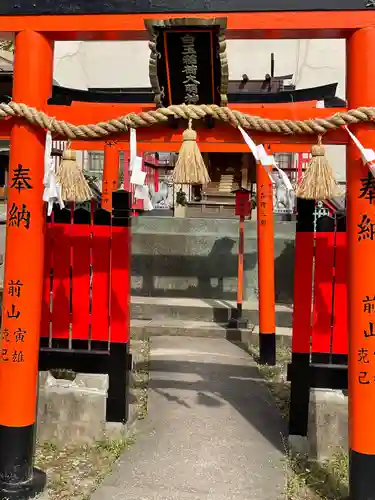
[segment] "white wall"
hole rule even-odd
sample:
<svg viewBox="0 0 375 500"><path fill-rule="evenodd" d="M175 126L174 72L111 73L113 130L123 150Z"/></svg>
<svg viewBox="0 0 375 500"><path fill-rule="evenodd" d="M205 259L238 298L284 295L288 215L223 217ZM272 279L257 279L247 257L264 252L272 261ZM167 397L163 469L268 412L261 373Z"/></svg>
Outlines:
<svg viewBox="0 0 375 500"><path fill-rule="evenodd" d="M62 86L85 90L89 85L89 81L86 74L86 62L82 52L84 46L84 42L76 41L70 41L68 42L56 42L55 45L54 70L54 79Z"/></svg>

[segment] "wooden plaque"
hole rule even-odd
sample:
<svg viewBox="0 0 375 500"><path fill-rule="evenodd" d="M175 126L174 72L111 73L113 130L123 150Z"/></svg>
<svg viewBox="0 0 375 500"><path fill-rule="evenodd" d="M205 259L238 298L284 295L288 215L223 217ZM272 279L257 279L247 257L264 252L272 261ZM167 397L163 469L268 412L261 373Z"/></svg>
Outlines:
<svg viewBox="0 0 375 500"><path fill-rule="evenodd" d="M215 104L223 106L227 105L228 73L228 67L225 36L226 18L202 19L195 18L187 19L176 19L166 20L146 20L145 24L150 34L151 40L149 45L151 50L149 68L150 80L157 106L168 106L174 104Z"/></svg>

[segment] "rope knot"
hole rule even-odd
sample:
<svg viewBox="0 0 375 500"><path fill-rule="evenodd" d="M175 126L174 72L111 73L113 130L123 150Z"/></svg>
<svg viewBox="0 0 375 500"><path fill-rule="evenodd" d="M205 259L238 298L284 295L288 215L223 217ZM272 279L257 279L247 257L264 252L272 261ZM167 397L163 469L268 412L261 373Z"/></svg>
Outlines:
<svg viewBox="0 0 375 500"><path fill-rule="evenodd" d="M312 150L311 151L312 157L320 157L325 156L325 149L323 145L322 144L322 137L320 134L318 137L317 145L312 146Z"/></svg>
<svg viewBox="0 0 375 500"><path fill-rule="evenodd" d="M320 145L315 145L311 147L313 148L312 149L311 153L313 157L325 156L325 151L324 146Z"/></svg>
<svg viewBox="0 0 375 500"><path fill-rule="evenodd" d="M192 119L189 119L188 123L188 127L183 133L183 141L196 141L197 139L197 135L196 131L192 128Z"/></svg>

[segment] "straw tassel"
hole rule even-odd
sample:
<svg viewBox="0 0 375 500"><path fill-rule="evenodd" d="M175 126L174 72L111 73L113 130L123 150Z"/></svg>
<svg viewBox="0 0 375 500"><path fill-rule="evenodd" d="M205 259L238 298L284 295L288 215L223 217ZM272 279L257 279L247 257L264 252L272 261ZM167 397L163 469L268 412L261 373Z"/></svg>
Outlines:
<svg viewBox="0 0 375 500"><path fill-rule="evenodd" d="M211 181L204 161L196 141L197 139L197 135L196 131L192 129L192 120L190 119L188 124L188 128L183 132L183 141L173 173L173 182L176 184L195 184L206 185Z"/></svg>
<svg viewBox="0 0 375 500"><path fill-rule="evenodd" d="M61 196L64 201L82 203L91 199L92 197L92 192L84 175L81 166L77 163L75 151L71 150L69 144L66 150L64 150L61 162L57 172L56 179L61 188Z"/></svg>
<svg viewBox="0 0 375 500"><path fill-rule="evenodd" d="M341 192L325 154L325 149L323 145L321 135L318 138L318 144L312 147L312 157L308 166L302 178L301 182L297 185L296 192L296 196L304 199L321 200L321 201L333 198L339 196Z"/></svg>

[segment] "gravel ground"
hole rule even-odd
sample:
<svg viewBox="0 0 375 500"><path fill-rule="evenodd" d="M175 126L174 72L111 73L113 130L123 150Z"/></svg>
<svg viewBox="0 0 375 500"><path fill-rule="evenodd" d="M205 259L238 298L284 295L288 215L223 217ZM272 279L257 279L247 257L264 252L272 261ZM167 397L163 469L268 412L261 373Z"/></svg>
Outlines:
<svg viewBox="0 0 375 500"><path fill-rule="evenodd" d="M348 497L348 478L349 462L347 450L338 450L332 459L322 464L312 460L307 457L288 452L287 439L285 435L285 445L286 455L285 462L287 482L285 488L285 499L290 500L342 500ZM266 380L270 390L284 418L288 419L290 392L290 385L286 378L286 364L291 360L291 349L280 346L277 350L277 365L273 367L259 365L260 371ZM258 361L258 349L250 344L248 352Z"/></svg>

